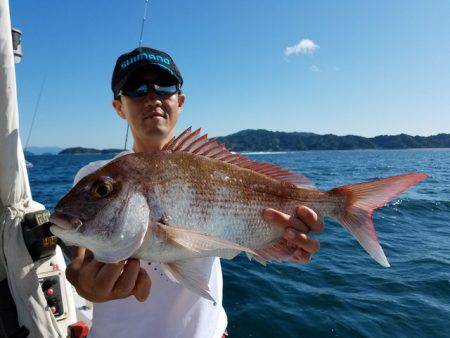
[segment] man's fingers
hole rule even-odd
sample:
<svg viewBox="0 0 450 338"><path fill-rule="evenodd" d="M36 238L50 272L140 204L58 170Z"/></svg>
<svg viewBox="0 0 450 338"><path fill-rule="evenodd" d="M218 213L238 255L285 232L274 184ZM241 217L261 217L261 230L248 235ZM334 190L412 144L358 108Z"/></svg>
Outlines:
<svg viewBox="0 0 450 338"><path fill-rule="evenodd" d="M83 263L83 258L81 257L77 257L68 264L66 269L65 272L67 280L72 284L77 284L78 277L79 271Z"/></svg>
<svg viewBox="0 0 450 338"><path fill-rule="evenodd" d="M302 220L294 216L291 216L276 210L268 208L263 211L263 219L270 223L283 228L289 227L293 227L297 229L301 232L306 233L310 230L308 226L306 226Z"/></svg>
<svg viewBox="0 0 450 338"><path fill-rule="evenodd" d="M85 258L87 257L85 256L81 267L79 271L78 279L81 285L84 285L93 286L96 276L102 267L103 267L104 263L99 262L94 259L90 260Z"/></svg>
<svg viewBox="0 0 450 338"><path fill-rule="evenodd" d="M95 260L93 253L90 250L86 249L83 259L81 268L81 272L86 272L84 273L94 277L95 277L99 270L103 267L104 263Z"/></svg>
<svg viewBox="0 0 450 338"><path fill-rule="evenodd" d="M96 261L92 252L85 250L84 254L82 253L70 262L67 267L66 272L67 279L74 285L81 296L95 302L103 302L127 297L133 295L140 301L145 301L148 297L150 293L151 281L145 270L141 268L139 260L135 259L130 259L116 263L107 264Z"/></svg>
<svg viewBox="0 0 450 338"><path fill-rule="evenodd" d="M87 265L89 263L94 260L94 256L92 252L88 249L86 249L84 253L83 260L83 265Z"/></svg>
<svg viewBox="0 0 450 338"><path fill-rule="evenodd" d="M307 225L312 232L316 233L320 233L322 232L324 228L323 223L323 219L319 217L318 216L313 210L305 206L297 206L295 210L295 212L297 216L303 223Z"/></svg>
<svg viewBox="0 0 450 338"><path fill-rule="evenodd" d="M309 263L311 259L311 254L301 249L295 251L292 257L292 261L294 261L300 263Z"/></svg>
<svg viewBox="0 0 450 338"><path fill-rule="evenodd" d="M103 295L108 294L112 291L116 282L119 278L126 263L126 261L119 261L121 262L104 264L95 277L95 281L93 287L93 291L103 294Z"/></svg>
<svg viewBox="0 0 450 338"><path fill-rule="evenodd" d="M122 273L115 283L113 293L120 297L125 297L130 295L134 288L137 280L140 269L140 261L136 259L129 259L125 265L123 269Z"/></svg>
<svg viewBox="0 0 450 338"><path fill-rule="evenodd" d="M132 293L138 301L142 302L146 300L150 294L151 286L151 280L146 271L142 268L140 268L134 288L132 292Z"/></svg>
<svg viewBox="0 0 450 338"><path fill-rule="evenodd" d="M284 236L289 242L294 244L298 246L300 248L309 253L315 253L320 249L320 245L318 241L314 238L309 237L305 234L301 233L296 230L292 228L290 228L285 231Z"/></svg>

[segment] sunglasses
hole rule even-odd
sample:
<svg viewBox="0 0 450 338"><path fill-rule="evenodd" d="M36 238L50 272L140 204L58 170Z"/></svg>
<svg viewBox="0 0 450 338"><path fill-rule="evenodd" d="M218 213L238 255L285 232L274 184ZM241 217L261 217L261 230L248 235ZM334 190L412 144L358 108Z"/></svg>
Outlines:
<svg viewBox="0 0 450 338"><path fill-rule="evenodd" d="M119 91L119 95L124 95L135 98L142 97L153 91L156 95L164 97L170 96L174 94L180 90L178 84L172 85L161 85L149 83L140 83L137 87L131 88L124 88Z"/></svg>

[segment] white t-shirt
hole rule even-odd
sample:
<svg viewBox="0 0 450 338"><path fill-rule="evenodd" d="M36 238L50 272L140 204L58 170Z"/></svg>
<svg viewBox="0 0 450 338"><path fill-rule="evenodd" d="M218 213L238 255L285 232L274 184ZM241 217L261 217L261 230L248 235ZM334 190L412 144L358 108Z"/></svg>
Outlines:
<svg viewBox="0 0 450 338"><path fill-rule="evenodd" d="M198 264L198 269L209 275L209 287L216 304L193 293L181 285L171 281L164 273L160 264L141 261L141 266L146 270L152 281L150 297L144 302L139 302L133 297L101 303L94 303L92 327L88 337L97 338L135 338L145 337L166 338L221 338L227 326L227 317L222 304L222 294L223 282L220 258L213 258L202 258L193 260ZM106 164L112 160L104 160L92 162L80 169L75 178L74 185L81 179ZM125 151L115 156L118 157L131 152Z"/></svg>

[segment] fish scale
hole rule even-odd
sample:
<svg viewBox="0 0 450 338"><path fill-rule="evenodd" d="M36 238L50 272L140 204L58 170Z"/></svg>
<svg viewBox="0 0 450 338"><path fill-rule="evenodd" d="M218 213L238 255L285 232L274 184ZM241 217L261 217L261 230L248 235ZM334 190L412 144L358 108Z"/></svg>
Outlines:
<svg viewBox="0 0 450 338"><path fill-rule="evenodd" d="M262 177L258 178L266 181L244 186L238 178L239 173L220 172L216 167L202 167L201 176L195 167L189 167L190 173L187 177L189 184L178 179L170 179L165 173L164 178L167 183L159 187L153 203L165 206L163 213L169 216L172 225L202 230L212 235L241 244L245 243L249 248L258 248L279 238L282 231L263 221L261 217L262 210L267 206L291 213L294 206L297 202L291 199L281 199L277 196L273 196L261 190L266 185L281 183ZM215 177L206 185L196 177ZM228 175L235 175L236 179L232 180L227 180ZM245 187L245 195L241 189ZM181 165L184 160L180 160ZM248 175L244 171L244 176Z"/></svg>

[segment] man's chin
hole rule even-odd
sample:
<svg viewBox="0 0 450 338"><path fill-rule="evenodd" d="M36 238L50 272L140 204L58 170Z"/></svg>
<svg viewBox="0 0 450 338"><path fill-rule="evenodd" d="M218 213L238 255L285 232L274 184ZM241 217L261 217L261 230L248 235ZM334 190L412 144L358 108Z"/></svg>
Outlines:
<svg viewBox="0 0 450 338"><path fill-rule="evenodd" d="M140 134L145 137L153 139L158 138L156 139L167 138L171 132L173 128L169 120L161 117L156 117L158 118L145 119L140 127Z"/></svg>
<svg viewBox="0 0 450 338"><path fill-rule="evenodd" d="M146 128L145 132L145 136L149 138L164 138L168 135L169 131L167 127L168 126L157 124L159 125L153 125Z"/></svg>
<svg viewBox="0 0 450 338"><path fill-rule="evenodd" d="M147 131L148 130L149 131L164 130L167 126L167 120L162 117L151 117L153 118L148 118L144 120L142 124L142 128Z"/></svg>

